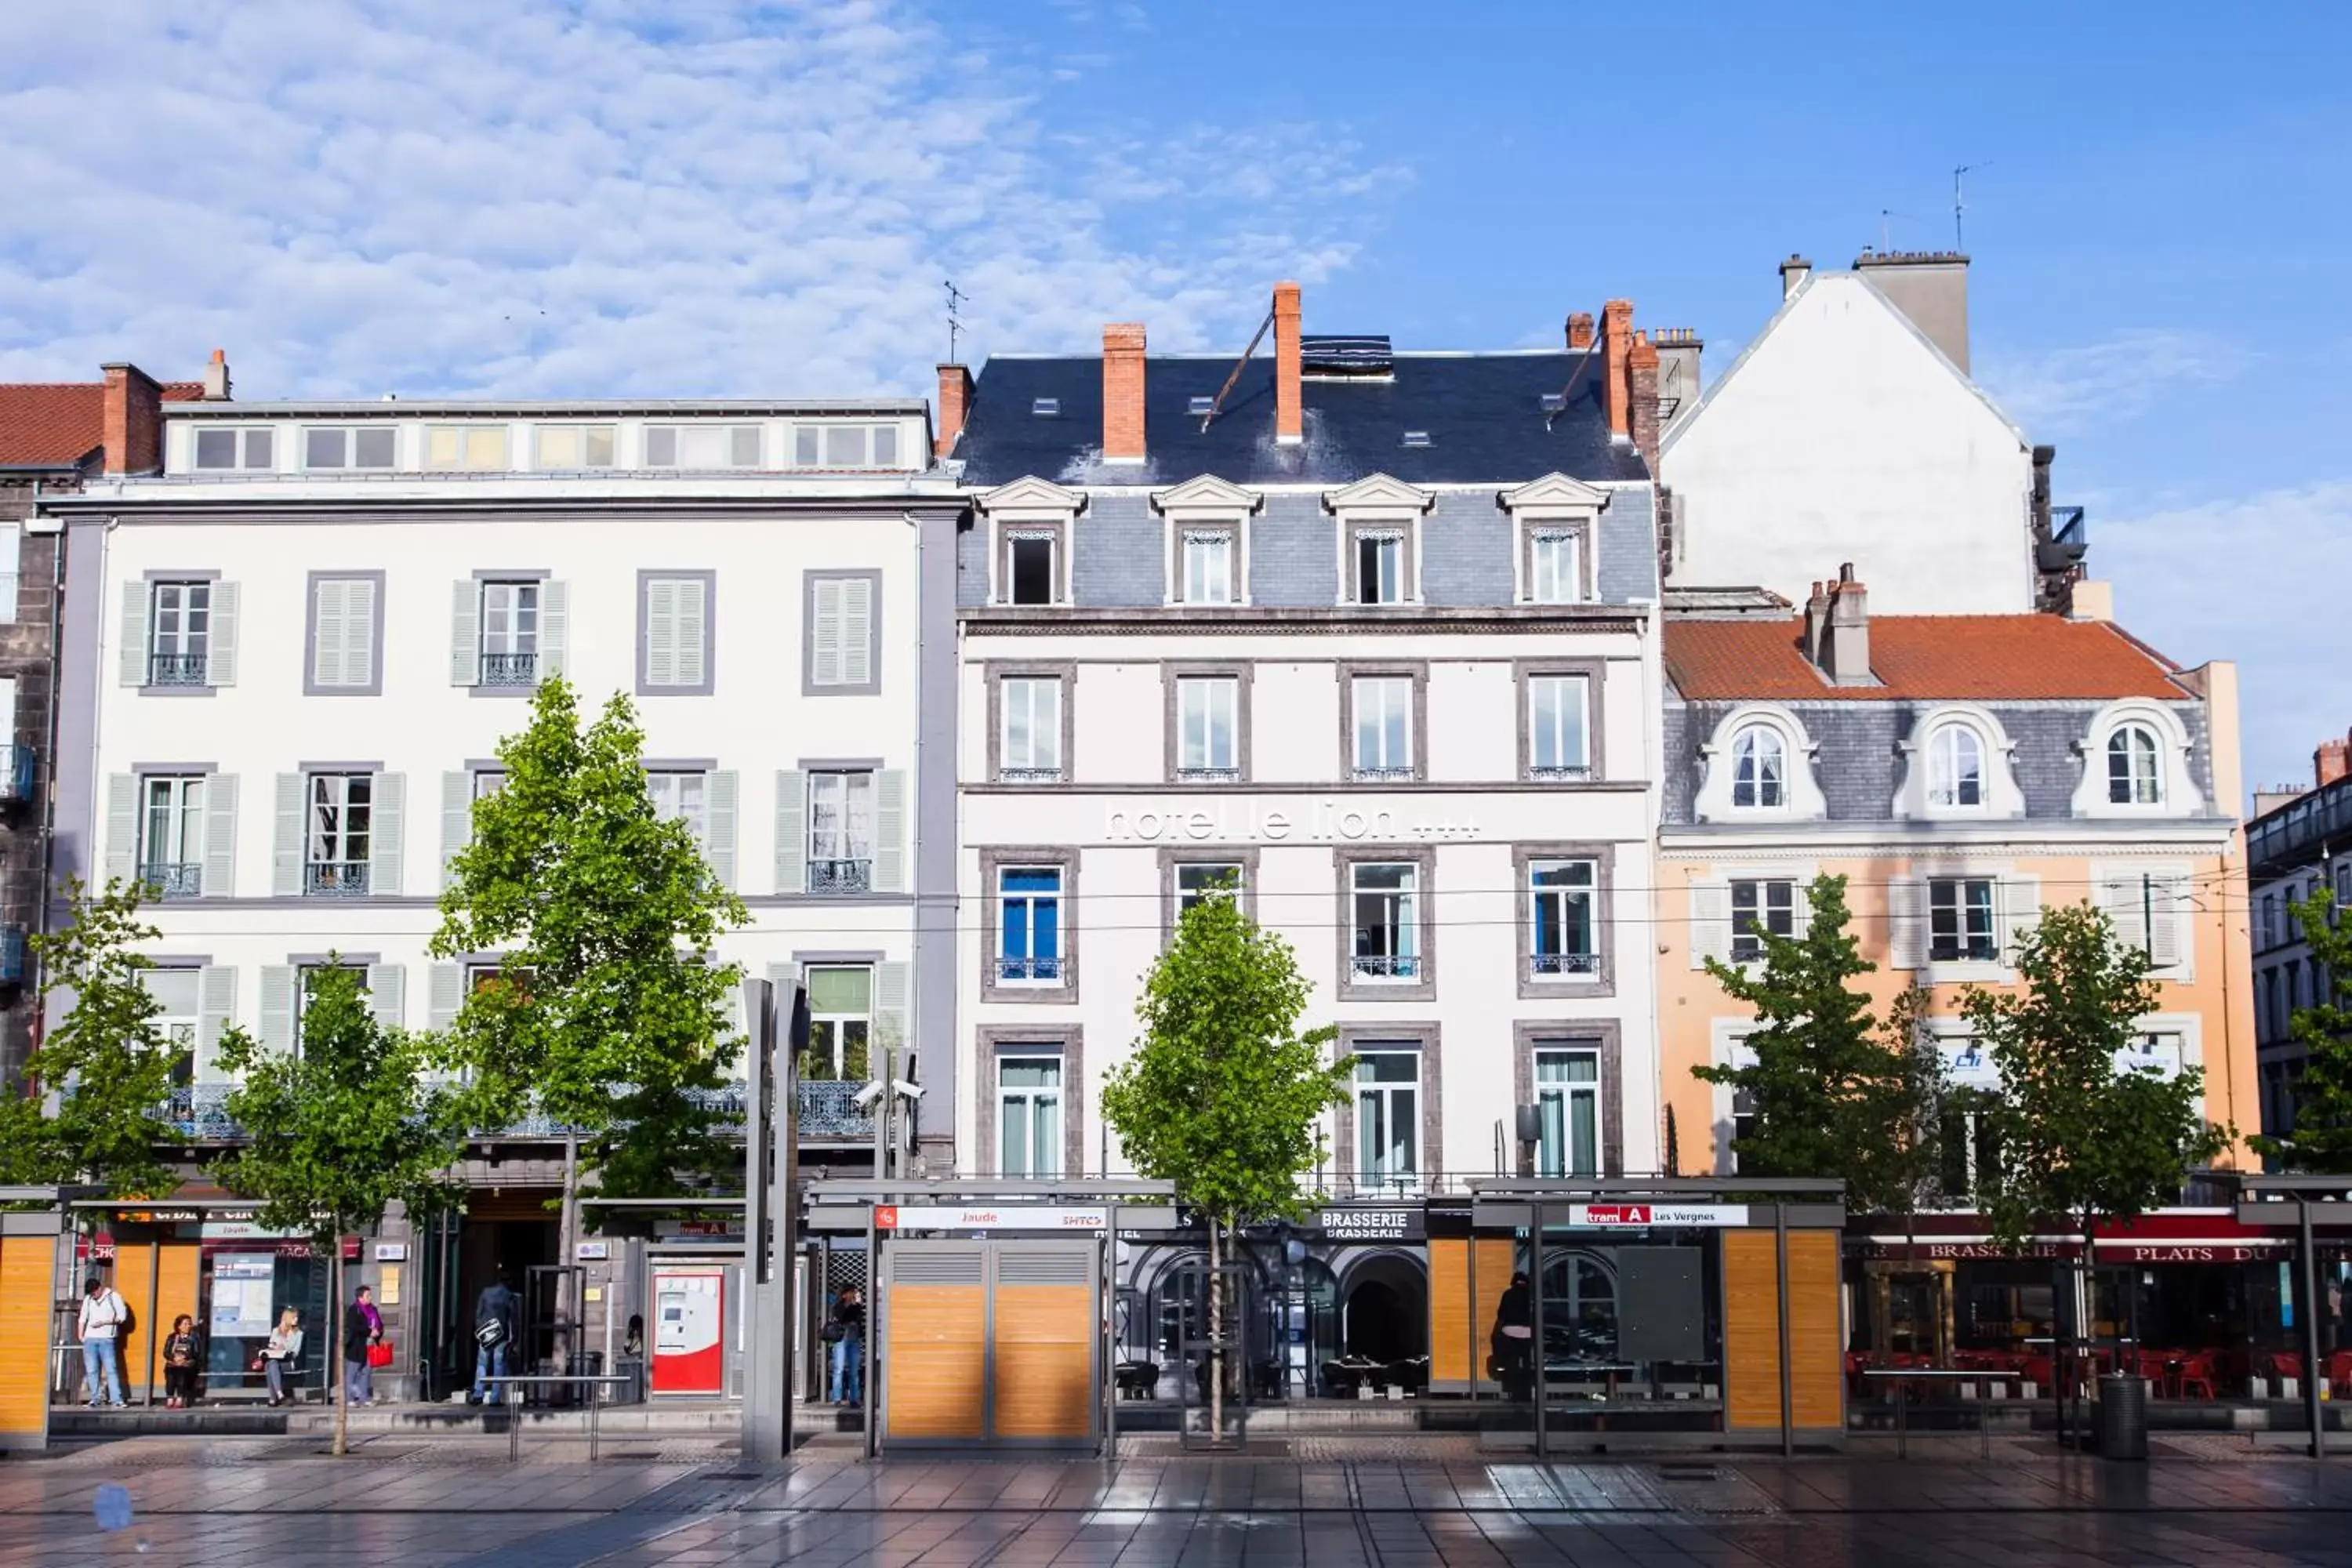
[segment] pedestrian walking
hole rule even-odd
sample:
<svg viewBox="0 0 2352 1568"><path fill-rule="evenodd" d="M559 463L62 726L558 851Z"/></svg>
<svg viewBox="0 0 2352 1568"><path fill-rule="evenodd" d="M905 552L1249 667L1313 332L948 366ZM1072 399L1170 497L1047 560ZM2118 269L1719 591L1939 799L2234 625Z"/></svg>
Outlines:
<svg viewBox="0 0 2352 1568"><path fill-rule="evenodd" d="M478 1347L477 1370L468 1399L473 1404L498 1404L509 1367L518 1331L519 1307L517 1299L502 1273L478 1295L475 1314L475 1337Z"/></svg>
<svg viewBox="0 0 2352 1568"><path fill-rule="evenodd" d="M1534 1337L1531 1299L1528 1278L1525 1271L1516 1271L1499 1301L1496 1319L1490 1342L1496 1372L1508 1399L1518 1403L1532 1398L1534 1390Z"/></svg>
<svg viewBox="0 0 2352 1568"><path fill-rule="evenodd" d="M360 1285L345 1313L342 1340L345 1384L351 1405L365 1405L373 1403L373 1347L383 1340L383 1321L367 1285Z"/></svg>
<svg viewBox="0 0 2352 1568"><path fill-rule="evenodd" d="M163 1348L168 1408L184 1409L196 1402L196 1387L201 1352L191 1315L183 1313L175 1318Z"/></svg>
<svg viewBox="0 0 2352 1568"><path fill-rule="evenodd" d="M273 1407L290 1402L294 1396L289 1390L287 1377L298 1365L305 1336L299 1325L299 1314L294 1307L283 1308L278 1324L271 1332L259 1358L269 1392L268 1405Z"/></svg>
<svg viewBox="0 0 2352 1568"><path fill-rule="evenodd" d="M93 1409L104 1400L119 1409L125 1405L121 1370L119 1337L129 1318L129 1308L121 1296L97 1276L88 1278L79 1317L79 1332L83 1350L85 1403Z"/></svg>
<svg viewBox="0 0 2352 1568"><path fill-rule="evenodd" d="M859 1289L853 1285L842 1287L829 1313L825 1336L830 1343L830 1398L835 1405L854 1407L861 1404L866 1310Z"/></svg>

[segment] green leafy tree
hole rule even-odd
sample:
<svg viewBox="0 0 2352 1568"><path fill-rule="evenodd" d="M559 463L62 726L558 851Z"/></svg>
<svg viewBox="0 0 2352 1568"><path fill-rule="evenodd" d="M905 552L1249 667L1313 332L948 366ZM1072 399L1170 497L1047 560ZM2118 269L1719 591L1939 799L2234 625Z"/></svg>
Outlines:
<svg viewBox="0 0 2352 1568"><path fill-rule="evenodd" d="M1337 1035L1331 1027L1298 1030L1309 991L1287 943L1248 921L1231 894L1203 898L1184 912L1171 942L1149 973L1137 1010L1141 1027L1133 1054L1106 1076L1101 1111L1139 1173L1175 1184L1180 1199L1203 1215L1209 1231L1209 1338L1221 1342L1224 1320L1220 1238L1244 1224L1301 1215L1300 1180L1322 1157L1319 1115L1344 1100L1352 1060L1326 1061L1325 1050ZM1213 1352L1210 1430L1221 1434L1227 1365L1222 1348Z"/></svg>
<svg viewBox="0 0 2352 1568"><path fill-rule="evenodd" d="M1745 1094L1752 1110L1752 1130L1731 1142L1743 1176L1843 1179L1853 1205L1877 1212L1907 1213L1937 1169L1939 1111L1946 1086L1942 1062L1920 1030L1921 998L1915 990L1898 998L1883 1022L1873 1016L1870 995L1851 984L1874 971L1850 933L1844 877L1822 876L1807 889L1811 918L1802 934L1785 938L1758 929L1762 962L1752 969L1708 958L1707 970L1728 995L1753 1006L1758 1026L1745 1039L1755 1058L1748 1065L1695 1067L1694 1077Z"/></svg>
<svg viewBox="0 0 2352 1568"><path fill-rule="evenodd" d="M260 1225L309 1237L315 1252L332 1258L332 1307L318 1331L331 1357L339 1356L344 1303L341 1237L379 1229L387 1207L396 1200L417 1224L452 1206L462 1194L448 1173L462 1150L463 1132L447 1094L427 1079L428 1056L421 1037L379 1025L364 995L362 974L331 961L329 966L310 972L297 1050L268 1050L238 1028L226 1031L217 1054L221 1067L238 1080L225 1107L247 1142L215 1169L228 1191L257 1201ZM340 1377L333 1452L347 1452L349 1386Z"/></svg>
<svg viewBox="0 0 2352 1568"><path fill-rule="evenodd" d="M641 731L629 700L618 695L584 728L572 690L558 677L540 685L530 726L499 744L504 786L473 804L471 841L454 861L432 952L442 958L490 950L506 953L504 983L478 988L467 997L445 1046L446 1057L473 1075L466 1110L475 1128L509 1126L532 1109L580 1137L579 1165L614 1196L667 1196L686 1191L681 1174L721 1167L715 1111L702 1095L722 1084L721 1067L733 1049L731 996L740 971L711 961L719 936L749 919L741 902L717 880L690 826L656 814L644 773Z"/></svg>
<svg viewBox="0 0 2352 1568"><path fill-rule="evenodd" d="M2021 988L2002 994L1971 986L1961 1008L1998 1068L2002 1090L1990 1105L1998 1159L1979 1173L1979 1197L1998 1239L2020 1245L2043 1218L2063 1217L2076 1226L2089 1247L2100 1221L2126 1221L2179 1198L2187 1172L2209 1163L2229 1147L2233 1134L2203 1118L2203 1069L2185 1064L2170 1078L2120 1059L2137 1044L2159 998L2144 950L2117 942L2108 916L2088 904L2051 908L2021 940L2015 963Z"/></svg>
<svg viewBox="0 0 2352 1568"><path fill-rule="evenodd" d="M2338 920L2338 907L2331 894L2323 889L2293 908L2294 916L2321 976L2324 991L2312 1005L2294 1010L2290 1024L2292 1037L2303 1045L2305 1054L2303 1072L2296 1083L2296 1110L2291 1133L2284 1138L2259 1136L2249 1140L2253 1148L2273 1164L2315 1173L2352 1173L2352 931Z"/></svg>
<svg viewBox="0 0 2352 1568"><path fill-rule="evenodd" d="M0 1113L0 1154L15 1179L47 1184L76 1181L95 1184L112 1196L156 1196L176 1188L179 1177L157 1152L175 1136L163 1115L182 1052L159 1024L163 1007L142 979L150 964L133 947L161 934L140 919L141 884L112 879L95 893L74 879L64 889L70 914L59 930L29 939L43 969L42 997L63 991L72 1001L31 1058L29 1073L58 1098L53 1114L44 1114L38 1101L19 1099Z"/></svg>

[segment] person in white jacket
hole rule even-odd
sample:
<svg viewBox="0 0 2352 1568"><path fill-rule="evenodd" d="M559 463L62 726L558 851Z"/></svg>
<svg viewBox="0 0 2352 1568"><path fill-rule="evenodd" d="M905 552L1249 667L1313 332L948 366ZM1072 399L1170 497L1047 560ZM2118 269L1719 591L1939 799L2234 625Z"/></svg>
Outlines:
<svg viewBox="0 0 2352 1568"><path fill-rule="evenodd" d="M95 1409L101 1402L101 1377L113 1407L125 1406L119 1356L119 1338L130 1314L123 1298L95 1275L86 1281L84 1298L79 1310L79 1332L82 1343L87 1404Z"/></svg>

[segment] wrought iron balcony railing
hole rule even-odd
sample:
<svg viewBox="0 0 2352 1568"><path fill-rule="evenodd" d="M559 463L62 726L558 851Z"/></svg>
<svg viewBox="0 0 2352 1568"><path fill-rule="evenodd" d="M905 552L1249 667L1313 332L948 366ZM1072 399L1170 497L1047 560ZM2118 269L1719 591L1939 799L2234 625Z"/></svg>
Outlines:
<svg viewBox="0 0 2352 1568"><path fill-rule="evenodd" d="M536 683L536 651L532 652L482 653L480 660L480 684L488 687L530 687Z"/></svg>
<svg viewBox="0 0 2352 1568"><path fill-rule="evenodd" d="M1359 765L1350 768L1350 781L1359 783L1411 782L1416 777L1415 769L1410 765L1391 766L1373 766Z"/></svg>
<svg viewBox="0 0 2352 1568"><path fill-rule="evenodd" d="M1531 965L1535 973L1556 975L1591 975L1599 973L1599 958L1593 952L1538 952L1532 955Z"/></svg>
<svg viewBox="0 0 2352 1568"><path fill-rule="evenodd" d="M807 888L811 893L860 894L872 890L872 860L867 858L856 858L810 859L807 868Z"/></svg>
<svg viewBox="0 0 2352 1568"><path fill-rule="evenodd" d="M202 862L157 862L142 865L139 878L155 898L168 900L198 897L202 892Z"/></svg>
<svg viewBox="0 0 2352 1568"><path fill-rule="evenodd" d="M1057 784L1064 781L1064 771L1059 767L1008 767L999 768L999 782L1009 784Z"/></svg>
<svg viewBox="0 0 2352 1568"><path fill-rule="evenodd" d="M1586 763L1569 764L1531 764L1528 769L1528 777L1530 782L1589 782L1593 776L1593 770Z"/></svg>
<svg viewBox="0 0 2352 1568"><path fill-rule="evenodd" d="M1000 980L1014 982L1058 982L1062 977L1062 964L1058 956L1016 957L1007 955L998 961Z"/></svg>
<svg viewBox="0 0 2352 1568"><path fill-rule="evenodd" d="M799 1136L818 1142L870 1142L875 1129L872 1115L856 1103L862 1081L802 1081L794 1086ZM191 1142L230 1142L243 1138L243 1129L227 1114L226 1102L236 1088L232 1083L215 1081L174 1085L157 1116ZM697 1101L718 1115L722 1131L740 1137L746 1120L748 1085L739 1080L692 1095ZM560 1137L576 1129L534 1110L495 1131L495 1134L512 1137Z"/></svg>
<svg viewBox="0 0 2352 1568"><path fill-rule="evenodd" d="M306 896L328 898L366 896L369 891L369 864L365 861L341 861L337 862L312 862L305 866L304 889Z"/></svg>
<svg viewBox="0 0 2352 1568"><path fill-rule="evenodd" d="M1351 959L1351 968L1355 977L1377 979L1412 979L1419 975L1419 963L1417 955L1391 954L1358 954Z"/></svg>
<svg viewBox="0 0 2352 1568"><path fill-rule="evenodd" d="M1178 770L1178 781L1187 783L1229 784L1241 782L1241 770L1237 767L1182 767Z"/></svg>
<svg viewBox="0 0 2352 1568"><path fill-rule="evenodd" d="M182 688L203 687L208 683L208 654L205 652L157 653L151 655L149 679L151 686Z"/></svg>

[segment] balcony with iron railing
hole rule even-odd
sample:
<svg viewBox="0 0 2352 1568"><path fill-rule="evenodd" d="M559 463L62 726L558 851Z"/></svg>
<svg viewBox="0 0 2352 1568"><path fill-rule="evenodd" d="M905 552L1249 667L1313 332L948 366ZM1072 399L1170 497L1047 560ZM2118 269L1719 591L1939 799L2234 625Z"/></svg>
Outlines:
<svg viewBox="0 0 2352 1568"><path fill-rule="evenodd" d="M174 900L199 897L203 891L202 862L151 862L142 865L139 870L140 880L148 889L150 897L159 900Z"/></svg>
<svg viewBox="0 0 2352 1568"><path fill-rule="evenodd" d="M1234 784L1242 781L1241 770L1236 767L1180 767L1177 775L1179 782L1200 784Z"/></svg>
<svg viewBox="0 0 2352 1568"><path fill-rule="evenodd" d="M1378 766L1358 765L1350 768L1349 780L1355 783L1375 783L1412 782L1416 776L1416 770L1411 765L1391 766Z"/></svg>
<svg viewBox="0 0 2352 1568"><path fill-rule="evenodd" d="M998 769L998 783L1021 784L1058 784L1064 782L1064 771L1059 767L1018 767L1008 766Z"/></svg>
<svg viewBox="0 0 2352 1568"><path fill-rule="evenodd" d="M367 861L334 861L331 862L310 862L305 866L304 896L322 898L364 898L369 892L370 867Z"/></svg>
<svg viewBox="0 0 2352 1568"><path fill-rule="evenodd" d="M536 651L509 652L486 652L480 656L480 684L485 687L500 688L528 688L536 684Z"/></svg>
<svg viewBox="0 0 2352 1568"><path fill-rule="evenodd" d="M1062 978L1062 963L1058 956L1041 956L1023 957L1005 955L997 962L1000 982L1043 984L1058 984Z"/></svg>
<svg viewBox="0 0 2352 1568"><path fill-rule="evenodd" d="M1537 975L1590 977L1599 974L1600 962L1597 954L1590 952L1538 952L1531 954L1531 967Z"/></svg>
<svg viewBox="0 0 2352 1568"><path fill-rule="evenodd" d="M1377 980L1410 980L1419 977L1420 966L1417 955L1389 953L1356 954L1351 961L1351 972L1356 978Z"/></svg>
<svg viewBox="0 0 2352 1568"><path fill-rule="evenodd" d="M1548 783L1590 782L1594 776L1592 768L1587 763L1568 764L1530 764L1527 770L1528 782Z"/></svg>
<svg viewBox="0 0 2352 1568"><path fill-rule="evenodd" d="M870 1142L874 1132L874 1118L856 1101L864 1086L861 1082L803 1080L793 1086L798 1136L803 1142L819 1145ZM227 1101L237 1087L228 1082L210 1081L174 1085L157 1115L177 1133L192 1142L233 1142L244 1137L243 1128L228 1115ZM689 1099L716 1114L721 1133L741 1137L747 1114L748 1084L740 1079L711 1089L689 1091ZM493 1131L490 1135L520 1138L557 1138L580 1130L534 1110Z"/></svg>
<svg viewBox="0 0 2352 1568"><path fill-rule="evenodd" d="M807 865L807 889L812 893L845 895L867 893L872 888L872 862L869 857L851 858L812 858Z"/></svg>
<svg viewBox="0 0 2352 1568"><path fill-rule="evenodd" d="M184 652L157 652L151 655L149 665L149 684L153 687L173 688L200 688L208 684L208 653L201 651Z"/></svg>

